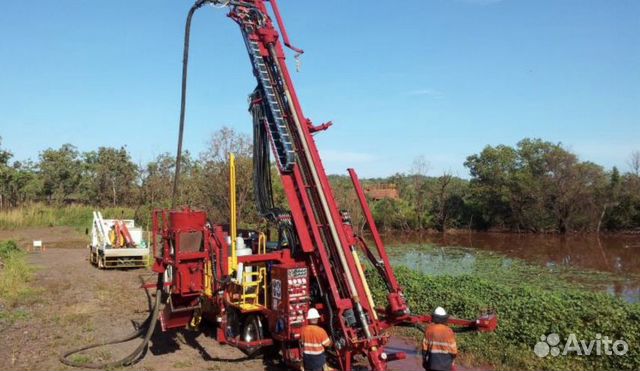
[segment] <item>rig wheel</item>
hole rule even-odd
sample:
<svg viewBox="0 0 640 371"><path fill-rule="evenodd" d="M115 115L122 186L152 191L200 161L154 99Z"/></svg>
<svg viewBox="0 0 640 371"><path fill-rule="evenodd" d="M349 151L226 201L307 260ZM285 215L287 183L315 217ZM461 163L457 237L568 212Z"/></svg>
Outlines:
<svg viewBox="0 0 640 371"><path fill-rule="evenodd" d="M248 315L243 322L241 333L241 339L246 342L252 342L262 340L264 339L264 329L262 323L261 317L257 315ZM261 353L262 347L254 347L243 350L243 352L249 357L256 357Z"/></svg>

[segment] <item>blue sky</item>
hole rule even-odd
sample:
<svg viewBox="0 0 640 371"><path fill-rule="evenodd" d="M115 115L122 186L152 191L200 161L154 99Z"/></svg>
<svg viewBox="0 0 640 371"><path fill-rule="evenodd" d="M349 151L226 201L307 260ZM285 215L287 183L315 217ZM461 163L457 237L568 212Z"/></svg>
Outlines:
<svg viewBox="0 0 640 371"><path fill-rule="evenodd" d="M431 176L447 171L466 178L464 159L489 144L514 144L526 136L563 143L583 159L624 169L629 154L640 146L640 0L408 0L401 2L280 0L280 5L293 43L305 49L301 72L292 74L306 115L317 123L333 119L335 126L316 137L328 172L342 174L349 165L358 168L362 176L382 176L409 171L413 158L422 155L429 161ZM0 137L17 159L36 159L40 150L69 142L86 151L102 146L127 145L135 162L143 163L166 151L173 153L176 143L183 29L186 13L192 2L187 0L37 1L4 1L0 17ZM219 9L205 8L194 20L185 147L195 153L204 149L211 133L225 125L249 134L252 130L245 99L255 84L237 26Z"/></svg>

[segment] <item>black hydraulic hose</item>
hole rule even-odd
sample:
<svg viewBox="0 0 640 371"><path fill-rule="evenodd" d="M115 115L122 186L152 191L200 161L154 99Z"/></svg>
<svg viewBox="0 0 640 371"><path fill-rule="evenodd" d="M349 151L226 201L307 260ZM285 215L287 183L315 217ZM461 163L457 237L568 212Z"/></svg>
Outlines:
<svg viewBox="0 0 640 371"><path fill-rule="evenodd" d="M270 119L269 115L264 103L263 98L264 94L261 86L258 86L251 95L251 102L250 109L253 119L254 140L253 141L253 171L254 191L256 206L259 213L269 222L277 225L279 237L279 246L283 246L285 239L294 254L299 245L299 240L294 226L289 218L281 218L286 216L289 212L276 207L274 203L273 191L271 174L270 145L268 130L267 126Z"/></svg>
<svg viewBox="0 0 640 371"><path fill-rule="evenodd" d="M117 368L131 365L138 361L145 352L158 320L161 303L163 283L162 275L159 274L154 306L150 314L140 327L130 334L120 338L95 343L65 352L60 356L60 360L63 364L73 367L89 369L106 369ZM178 144L176 159L176 167L174 177L172 197L172 209L176 207L182 157L182 147L185 117L188 63L190 32L192 19L195 11L211 0L198 0L190 9L186 20L184 44L180 120ZM144 335L143 341L135 350L125 357L119 360L100 364L98 363L85 363L68 359L73 355L88 350L108 345L124 343L135 339Z"/></svg>
<svg viewBox="0 0 640 371"><path fill-rule="evenodd" d="M60 361L67 366L90 369L107 369L123 367L131 365L138 361L147 349L149 341L153 333L158 319L162 293L161 289L157 289L153 309L150 315L140 327L140 328L130 334L120 338L99 342L68 351L64 353L60 356ZM136 339L144 334L145 335L141 344L131 353L125 357L119 360L105 363L85 363L72 360L69 357L80 352L104 346L127 342ZM158 287L162 287L160 279Z"/></svg>
<svg viewBox="0 0 640 371"><path fill-rule="evenodd" d="M179 183L181 167L183 139L186 111L186 97L187 91L188 69L189 50L191 26L193 16L196 10L197 10L210 0L199 0L190 8L187 18L185 26L183 53L182 83L181 88L181 101L180 112L179 129L175 171L173 184L172 197L172 203L171 207L173 210L176 206L178 195Z"/></svg>
<svg viewBox="0 0 640 371"><path fill-rule="evenodd" d="M263 98L262 90L259 86L251 96L252 101L250 109L253 119L253 128L254 132L253 139L253 153L254 183L254 189L256 205L259 213L263 216L268 218L271 217L273 222L277 222L277 217L274 208L272 185L270 170L270 163L269 140L267 130L265 126L266 116L262 100Z"/></svg>

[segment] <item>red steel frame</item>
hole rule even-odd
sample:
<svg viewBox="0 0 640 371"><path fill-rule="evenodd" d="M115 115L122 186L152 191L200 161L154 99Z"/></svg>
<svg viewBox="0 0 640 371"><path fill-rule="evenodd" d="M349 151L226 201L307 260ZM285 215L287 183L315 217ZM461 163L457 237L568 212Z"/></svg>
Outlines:
<svg viewBox="0 0 640 371"><path fill-rule="evenodd" d="M259 41L266 60L274 64L281 75L291 106L291 114L298 117L289 117L289 127L298 155L298 165L294 166L293 174L281 173L283 184L303 249L307 251L313 251L312 260L316 266L315 272L321 272L317 267L322 267L323 276L318 278L318 282L328 282L328 287L338 318L342 319L346 310L355 310L354 306L360 305L371 318L375 308L371 308L366 300L360 300L368 295L364 289L364 285L359 276L352 274L358 271L350 248L349 239L342 227L341 216L317 149L308 120L304 115L285 62L285 54L281 43L277 42L278 33L269 19L262 26L254 25L255 33L249 35L250 40ZM351 369L352 355L365 354L374 370L384 370L383 346L386 340L381 334L382 328L378 321L362 325L368 327L369 335L364 338L362 334L347 325L343 319L338 323L344 336L344 346L339 350L341 369ZM341 267L330 263L330 252L341 248L347 267ZM346 275L351 275L357 292L340 292L337 281L347 282ZM263 14L268 14L264 0L250 2ZM329 216L314 198L324 197L328 205ZM271 0L272 7L277 19L281 20L276 0ZM338 241L326 230L334 223ZM239 18L236 13L239 9L233 8L230 15L235 19ZM279 24L282 34L287 34L283 24L280 20ZM314 215L324 218L322 227ZM317 177L312 176L310 168L314 168L317 173ZM307 152L303 151L306 142ZM296 119L299 125L295 124Z"/></svg>

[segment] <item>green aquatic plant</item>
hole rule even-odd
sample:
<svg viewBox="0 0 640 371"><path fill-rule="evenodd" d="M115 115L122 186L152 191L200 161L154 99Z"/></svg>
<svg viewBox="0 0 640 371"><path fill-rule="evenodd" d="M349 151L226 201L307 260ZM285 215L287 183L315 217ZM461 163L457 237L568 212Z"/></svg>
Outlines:
<svg viewBox="0 0 640 371"><path fill-rule="evenodd" d="M459 346L463 352L472 354L474 359L491 364L498 369L553 370L640 370L640 305L627 303L616 297L603 293L570 287L557 277L558 285L550 290L551 282L541 286L538 279L528 280L524 277L519 281L503 282L497 274L495 279L479 277L477 272L454 275L428 275L411 270L405 267L398 267L396 273L414 313L429 313L437 306L445 306L452 315L462 318L474 318L488 308L494 309L499 317L499 328L492 334L466 334L459 337ZM572 355L540 358L533 351L541 336L554 333L564 338L574 333L578 339L596 339L599 334L608 336L613 339L624 339L629 345L629 352L624 356L580 356ZM385 287L372 269L367 269L375 301L379 304L385 300Z"/></svg>

